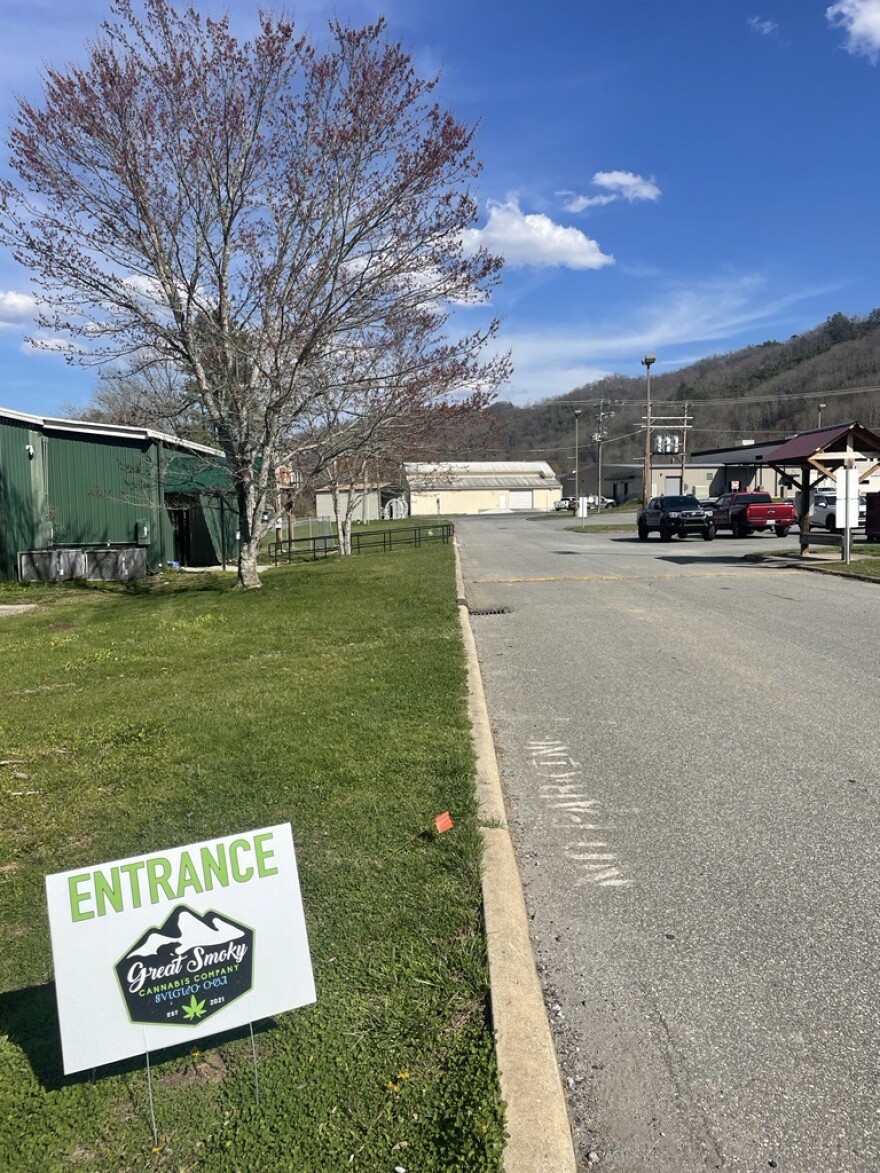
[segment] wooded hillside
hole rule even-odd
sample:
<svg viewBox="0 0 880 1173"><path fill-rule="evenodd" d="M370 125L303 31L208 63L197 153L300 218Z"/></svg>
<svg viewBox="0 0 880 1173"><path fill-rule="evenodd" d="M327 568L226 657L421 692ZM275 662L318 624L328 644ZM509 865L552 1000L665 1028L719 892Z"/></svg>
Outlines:
<svg viewBox="0 0 880 1173"><path fill-rule="evenodd" d="M839 312L814 329L783 342L769 341L729 353L710 356L680 370L662 373L652 368L652 413L657 431L676 432L675 424L658 422L658 417L681 417L688 409L692 427L688 435L689 451L733 445L742 439L765 440L818 426L820 417L825 424L855 420L880 431L880 308L863 317L849 317ZM574 463L574 409L580 406L579 439L581 472L596 464L596 436L602 419L606 436L602 461L606 466L640 460L644 450L645 379L615 375L575 389L562 397L521 407L500 400L458 435L449 437L448 459L547 459L557 472L570 472Z"/></svg>

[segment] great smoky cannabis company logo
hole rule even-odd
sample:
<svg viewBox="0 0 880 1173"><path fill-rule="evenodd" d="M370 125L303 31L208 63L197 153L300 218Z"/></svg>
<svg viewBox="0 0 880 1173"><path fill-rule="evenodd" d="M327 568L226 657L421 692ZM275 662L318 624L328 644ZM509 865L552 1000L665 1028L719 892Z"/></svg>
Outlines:
<svg viewBox="0 0 880 1173"><path fill-rule="evenodd" d="M161 927L151 927L116 965L116 972L131 1022L152 1024L198 1025L252 988L254 931L212 911L200 915L184 906L177 906Z"/></svg>

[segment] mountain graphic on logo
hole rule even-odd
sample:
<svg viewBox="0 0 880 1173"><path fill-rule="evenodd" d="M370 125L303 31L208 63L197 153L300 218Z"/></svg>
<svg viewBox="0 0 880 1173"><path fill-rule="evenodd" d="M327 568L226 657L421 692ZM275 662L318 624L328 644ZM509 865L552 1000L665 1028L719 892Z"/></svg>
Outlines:
<svg viewBox="0 0 880 1173"><path fill-rule="evenodd" d="M170 947L173 955L182 954L198 946L208 948L222 945L241 938L246 934L241 928L225 920L216 913L210 912L201 916L184 907L176 909L161 927L149 930L126 955L130 958L140 957L147 958L156 956Z"/></svg>
<svg viewBox="0 0 880 1173"><path fill-rule="evenodd" d="M200 1033L206 1021L252 989L253 973L254 930L212 910L201 914L179 904L162 924L149 927L115 965L116 975L131 1023L179 1025Z"/></svg>

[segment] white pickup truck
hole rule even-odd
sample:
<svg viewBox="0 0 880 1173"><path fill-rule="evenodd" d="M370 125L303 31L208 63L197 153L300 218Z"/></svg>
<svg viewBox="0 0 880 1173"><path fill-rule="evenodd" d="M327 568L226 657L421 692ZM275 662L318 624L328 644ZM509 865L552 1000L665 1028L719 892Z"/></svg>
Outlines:
<svg viewBox="0 0 880 1173"><path fill-rule="evenodd" d="M832 485L812 490L811 516L811 525L817 527L823 527L829 532L837 532L837 520L836 516L837 506L836 487ZM864 527L866 514L866 501L864 496L859 496L858 527Z"/></svg>

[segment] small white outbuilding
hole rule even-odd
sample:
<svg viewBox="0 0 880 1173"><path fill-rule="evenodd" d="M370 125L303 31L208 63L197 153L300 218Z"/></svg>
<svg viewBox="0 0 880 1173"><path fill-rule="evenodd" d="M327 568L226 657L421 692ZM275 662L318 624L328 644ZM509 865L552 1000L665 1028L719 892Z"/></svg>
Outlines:
<svg viewBox="0 0 880 1173"><path fill-rule="evenodd" d="M403 466L409 492L411 516L468 515L490 512L550 511L561 496L561 485L549 464L543 461L512 461L508 462L464 462L410 463Z"/></svg>

